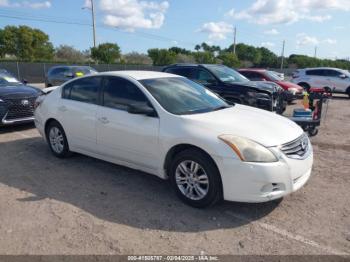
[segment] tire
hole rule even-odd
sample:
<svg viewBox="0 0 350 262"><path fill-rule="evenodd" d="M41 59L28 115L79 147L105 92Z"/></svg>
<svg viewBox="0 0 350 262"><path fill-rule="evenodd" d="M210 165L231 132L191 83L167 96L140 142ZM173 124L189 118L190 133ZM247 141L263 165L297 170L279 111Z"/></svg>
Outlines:
<svg viewBox="0 0 350 262"><path fill-rule="evenodd" d="M347 93L350 99L350 86L349 88L348 86Z"/></svg>
<svg viewBox="0 0 350 262"><path fill-rule="evenodd" d="M47 126L46 131L46 136L49 147L54 156L61 158L69 157L71 154L69 147L67 138L63 128L62 127L57 121L53 121Z"/></svg>
<svg viewBox="0 0 350 262"><path fill-rule="evenodd" d="M221 176L215 164L211 158L200 150L194 149L188 149L177 154L170 165L169 174L171 184L177 195L184 203L196 208L202 208L214 205L223 199ZM195 166L193 163L197 164L197 170L195 171ZM192 193L192 197L188 196Z"/></svg>
<svg viewBox="0 0 350 262"><path fill-rule="evenodd" d="M309 92L310 89L310 85L306 83L299 83L298 85L302 87L303 87L303 88L305 91Z"/></svg>

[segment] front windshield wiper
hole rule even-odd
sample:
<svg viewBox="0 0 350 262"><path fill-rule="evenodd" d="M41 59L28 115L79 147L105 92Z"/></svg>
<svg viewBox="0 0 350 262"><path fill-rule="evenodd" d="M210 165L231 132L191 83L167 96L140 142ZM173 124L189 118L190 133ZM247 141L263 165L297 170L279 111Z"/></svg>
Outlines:
<svg viewBox="0 0 350 262"><path fill-rule="evenodd" d="M212 109L212 111L217 111L225 109L232 107L232 105L225 105L223 106L219 106L215 108Z"/></svg>

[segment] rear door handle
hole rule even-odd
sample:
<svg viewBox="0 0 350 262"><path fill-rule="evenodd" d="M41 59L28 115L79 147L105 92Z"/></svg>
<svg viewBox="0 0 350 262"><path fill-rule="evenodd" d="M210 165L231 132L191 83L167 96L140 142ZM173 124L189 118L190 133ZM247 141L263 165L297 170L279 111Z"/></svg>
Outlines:
<svg viewBox="0 0 350 262"><path fill-rule="evenodd" d="M66 112L68 110L66 106L61 106L57 109L62 112Z"/></svg>
<svg viewBox="0 0 350 262"><path fill-rule="evenodd" d="M97 119L103 124L108 124L109 122L108 118L106 117L101 117Z"/></svg>

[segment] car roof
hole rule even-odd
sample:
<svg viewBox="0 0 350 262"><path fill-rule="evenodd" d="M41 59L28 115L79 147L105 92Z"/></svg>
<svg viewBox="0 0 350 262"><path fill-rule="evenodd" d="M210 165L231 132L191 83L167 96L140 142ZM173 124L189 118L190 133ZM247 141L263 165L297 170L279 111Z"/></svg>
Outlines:
<svg viewBox="0 0 350 262"><path fill-rule="evenodd" d="M336 70L343 70L343 69L331 67L313 67L315 68L310 68L298 69L301 70L321 70L325 69Z"/></svg>
<svg viewBox="0 0 350 262"><path fill-rule="evenodd" d="M247 72L265 72L269 70L257 68L243 68L245 69L240 69L237 71L242 71L242 72L246 71Z"/></svg>
<svg viewBox="0 0 350 262"><path fill-rule="evenodd" d="M173 64L166 67L164 68L177 67L182 67L180 66L187 67L195 67L204 66L202 67L211 66L224 66L226 65L218 64L204 64L188 63L176 63L178 64Z"/></svg>
<svg viewBox="0 0 350 262"><path fill-rule="evenodd" d="M131 71L128 70L124 71L115 71L105 72L97 74L98 75L118 76L125 77L130 77L136 80L141 80L157 78L177 77L181 77L181 76L173 74L160 72L154 71Z"/></svg>
<svg viewBox="0 0 350 262"><path fill-rule="evenodd" d="M56 65L58 66L54 66L49 69L50 70L58 68L91 68L91 66L85 65L80 65L82 66L78 65Z"/></svg>

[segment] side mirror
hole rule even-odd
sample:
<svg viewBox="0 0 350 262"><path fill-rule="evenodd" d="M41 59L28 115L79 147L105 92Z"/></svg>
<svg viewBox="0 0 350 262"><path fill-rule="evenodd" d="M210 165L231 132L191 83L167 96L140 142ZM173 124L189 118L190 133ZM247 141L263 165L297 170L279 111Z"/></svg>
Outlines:
<svg viewBox="0 0 350 262"><path fill-rule="evenodd" d="M128 106L127 112L131 114L145 115L148 116L154 116L156 115L156 111L151 107L145 104L132 104Z"/></svg>
<svg viewBox="0 0 350 262"><path fill-rule="evenodd" d="M28 84L28 81L26 79L22 79L23 84L26 85Z"/></svg>
<svg viewBox="0 0 350 262"><path fill-rule="evenodd" d="M69 78L74 78L74 74L70 72L66 72L65 74L64 72L64 77Z"/></svg>
<svg viewBox="0 0 350 262"><path fill-rule="evenodd" d="M344 74L342 74L338 76L342 79L346 79L348 77Z"/></svg>

